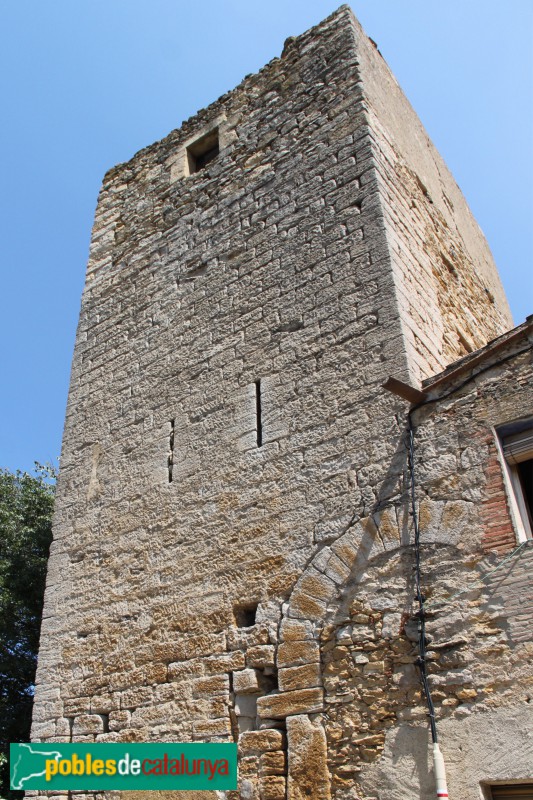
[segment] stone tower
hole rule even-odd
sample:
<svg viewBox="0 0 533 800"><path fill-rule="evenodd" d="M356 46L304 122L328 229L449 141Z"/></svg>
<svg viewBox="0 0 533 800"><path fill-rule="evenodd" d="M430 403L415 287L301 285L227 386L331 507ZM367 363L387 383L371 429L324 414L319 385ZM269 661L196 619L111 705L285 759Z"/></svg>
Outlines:
<svg viewBox="0 0 533 800"><path fill-rule="evenodd" d="M319 639L333 588L351 579L346 559L334 549L341 537L360 553L399 551L409 544L408 518L393 507L405 489L404 403L381 388L388 375L420 388L422 381L507 330L513 324L489 249L457 186L380 55L345 5L317 27L286 43L282 55L164 138L107 173L98 201L71 378L39 660L33 733L35 739L73 741L240 740L242 755L240 797L330 797L326 761L336 749L333 738L327 748L321 716L324 711ZM301 770L301 742L311 741L315 787Z"/></svg>

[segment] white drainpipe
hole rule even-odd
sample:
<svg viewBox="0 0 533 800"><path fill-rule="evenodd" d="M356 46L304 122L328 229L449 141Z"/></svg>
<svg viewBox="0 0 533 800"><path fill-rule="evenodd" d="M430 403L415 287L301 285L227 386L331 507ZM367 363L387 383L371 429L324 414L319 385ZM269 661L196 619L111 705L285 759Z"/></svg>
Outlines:
<svg viewBox="0 0 533 800"><path fill-rule="evenodd" d="M433 751L434 773L436 784L436 794L437 798L441 798L448 799L448 792L446 778L444 759L439 747L438 743L433 743Z"/></svg>

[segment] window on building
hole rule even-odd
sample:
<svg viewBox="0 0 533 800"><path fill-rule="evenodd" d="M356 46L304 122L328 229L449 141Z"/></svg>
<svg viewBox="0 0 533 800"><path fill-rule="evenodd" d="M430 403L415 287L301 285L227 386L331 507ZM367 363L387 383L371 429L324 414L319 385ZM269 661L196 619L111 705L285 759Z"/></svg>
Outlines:
<svg viewBox="0 0 533 800"><path fill-rule="evenodd" d="M218 156L219 152L219 137L218 128L215 129L206 134L187 147L187 161L189 174L197 173Z"/></svg>
<svg viewBox="0 0 533 800"><path fill-rule="evenodd" d="M501 451L506 468L509 493L513 515L517 524L519 536L521 540L532 538L533 526L533 419L526 419L500 426L497 430Z"/></svg>
<svg viewBox="0 0 533 800"><path fill-rule="evenodd" d="M533 786L532 782L527 784L495 785L490 787L490 796L492 800L513 800L516 798L521 798L521 800L533 800Z"/></svg>

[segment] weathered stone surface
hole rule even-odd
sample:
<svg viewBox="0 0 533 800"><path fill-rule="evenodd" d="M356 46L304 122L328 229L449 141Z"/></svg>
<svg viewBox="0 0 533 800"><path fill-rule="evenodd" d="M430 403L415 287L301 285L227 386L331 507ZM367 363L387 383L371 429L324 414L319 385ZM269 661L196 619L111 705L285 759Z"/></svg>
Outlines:
<svg viewBox="0 0 533 800"><path fill-rule="evenodd" d="M272 645L261 645L248 648L246 652L246 662L248 666L253 667L261 668L261 669L273 667L275 666L275 647Z"/></svg>
<svg viewBox="0 0 533 800"><path fill-rule="evenodd" d="M320 659L319 643L312 641L287 641L279 645L278 652L278 666L290 666L314 663L318 663Z"/></svg>
<svg viewBox="0 0 533 800"><path fill-rule="evenodd" d="M281 751L276 752L268 752L261 756L260 769L261 773L268 775L284 775L286 771L286 754Z"/></svg>
<svg viewBox="0 0 533 800"><path fill-rule="evenodd" d="M498 736L499 780L527 778L528 748L516 748L513 710L525 728L531 677L531 547L526 546L505 566L496 560L514 551L521 521L493 428L531 417L531 321L476 352L510 325L510 316L487 245L450 175L372 43L344 6L315 29L287 42L282 55L168 135L106 174L98 202L72 371L37 675L33 737L47 741L240 741L242 800L275 800L287 797L345 800L386 795L407 797L430 796L424 707L415 665L418 630L413 614L413 556L405 401L382 389L389 375L423 389L429 401L412 410L417 503L422 541L423 589L429 600L427 666L438 716L451 752L450 782L462 800L478 798L482 775L469 755L468 729L486 735L492 718L506 727ZM218 137L219 155L195 172L195 156L205 136ZM290 743L281 731L253 728L286 724Z"/></svg>
<svg viewBox="0 0 533 800"><path fill-rule="evenodd" d="M317 687L321 685L321 672L319 664L310 664L306 665L281 669L279 672L279 686L282 691L288 691L293 689L297 689L313 687Z"/></svg>
<svg viewBox="0 0 533 800"><path fill-rule="evenodd" d="M287 718L287 730L289 749L291 756L289 762L288 785L288 800L305 800L311 797L315 800L331 800L329 776L327 766L327 751L326 740L323 729L319 726L312 723L306 715Z"/></svg>
<svg viewBox="0 0 533 800"><path fill-rule="evenodd" d="M284 746L286 737L283 732L275 730L266 730L264 731L255 731L244 733L239 739L239 751L245 755L282 750Z"/></svg>
<svg viewBox="0 0 533 800"><path fill-rule="evenodd" d="M314 639L316 635L314 626L308 621L289 618L284 618L280 628L280 637L282 641L294 641Z"/></svg>
<svg viewBox="0 0 533 800"><path fill-rule="evenodd" d="M286 781L285 777L277 776L270 776L266 775L260 779L259 785L260 787L260 797L264 800L285 800L286 796Z"/></svg>
<svg viewBox="0 0 533 800"><path fill-rule="evenodd" d="M321 688L311 688L284 692L279 694L274 694L259 698L257 702L258 714L263 717L267 717L275 719L284 718L289 715L305 713L314 713L322 710L323 706L323 692Z"/></svg>
<svg viewBox="0 0 533 800"><path fill-rule="evenodd" d="M234 673L233 674L233 685L235 693L257 693L260 691L259 676L257 670L253 669L245 669Z"/></svg>

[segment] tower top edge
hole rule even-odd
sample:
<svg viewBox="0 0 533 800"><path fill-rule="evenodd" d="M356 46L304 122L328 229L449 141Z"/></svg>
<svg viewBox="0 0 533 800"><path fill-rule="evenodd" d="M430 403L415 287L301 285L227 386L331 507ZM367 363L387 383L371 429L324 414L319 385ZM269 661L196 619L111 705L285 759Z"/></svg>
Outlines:
<svg viewBox="0 0 533 800"><path fill-rule="evenodd" d="M106 172L104 178L104 185L113 180L126 168L138 159L150 155L160 147L170 143L173 138L183 138L194 132L200 126L204 125L211 119L216 119L227 104L240 92L244 92L265 76L269 71L273 71L281 64L290 59L291 55L299 52L313 41L317 41L328 33L334 27L355 26L366 36L351 7L346 3L341 5L328 16L315 25L298 35L288 35L282 46L280 55L275 56L256 72L248 74L236 85L204 107L199 109L160 139L153 142L140 149L128 159L109 168Z"/></svg>

